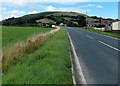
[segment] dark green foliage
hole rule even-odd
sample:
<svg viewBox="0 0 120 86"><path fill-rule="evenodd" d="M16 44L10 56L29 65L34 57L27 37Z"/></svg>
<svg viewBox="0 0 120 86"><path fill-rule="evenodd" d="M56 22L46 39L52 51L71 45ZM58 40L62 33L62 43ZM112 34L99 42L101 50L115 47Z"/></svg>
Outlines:
<svg viewBox="0 0 120 86"><path fill-rule="evenodd" d="M84 18L85 15L72 12L72 15L71 12L43 12L41 13L27 15L17 18L15 18L13 17L2 21L0 24L7 26L41 26L41 25L46 27L46 24L39 24L35 21L38 20L46 18L50 19L56 22L56 25L59 25L60 23L67 24L69 26L75 26L73 24L69 24L69 23L75 21L76 23L77 21L79 25L76 25L80 27L85 26L86 21L85 23L85 16ZM66 20L65 18L67 17L71 19L70 20ZM51 22L50 24L47 25L51 26ZM57 13L59 14L56 14ZM75 15L76 14L78 15Z"/></svg>
<svg viewBox="0 0 120 86"><path fill-rule="evenodd" d="M86 18L83 16L80 15L76 16L71 16L71 19L67 22L67 26L77 27L81 27L86 26ZM77 22L79 24L77 25L73 24L73 22Z"/></svg>

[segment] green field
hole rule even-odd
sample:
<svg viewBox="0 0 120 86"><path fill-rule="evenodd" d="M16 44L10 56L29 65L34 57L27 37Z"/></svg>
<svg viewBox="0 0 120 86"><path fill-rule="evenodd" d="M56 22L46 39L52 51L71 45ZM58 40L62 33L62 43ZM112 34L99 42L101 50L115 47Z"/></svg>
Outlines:
<svg viewBox="0 0 120 86"><path fill-rule="evenodd" d="M97 19L87 18L86 21L99 21L99 19Z"/></svg>
<svg viewBox="0 0 120 86"><path fill-rule="evenodd" d="M45 19L35 20L38 22L47 23L51 22L55 22L52 20L47 18L43 18Z"/></svg>
<svg viewBox="0 0 120 86"><path fill-rule="evenodd" d="M68 37L65 30L63 29L60 30L60 31L55 34L55 35L50 37L47 41L45 41L42 45L38 46L38 49L33 52L29 54L24 55L18 63L11 67L8 71L4 73L3 78L3 84L72 84L72 76L70 68L71 67L70 64L71 64L69 54L69 44Z"/></svg>
<svg viewBox="0 0 120 86"><path fill-rule="evenodd" d="M69 21L71 18L69 17L63 17L64 19Z"/></svg>
<svg viewBox="0 0 120 86"><path fill-rule="evenodd" d="M17 27L13 26L15 27L11 26L3 26L2 29L2 46L5 46L11 43L14 43L18 41L27 40L27 38L34 35L35 34L41 33L51 30L51 28L47 28L37 27Z"/></svg>

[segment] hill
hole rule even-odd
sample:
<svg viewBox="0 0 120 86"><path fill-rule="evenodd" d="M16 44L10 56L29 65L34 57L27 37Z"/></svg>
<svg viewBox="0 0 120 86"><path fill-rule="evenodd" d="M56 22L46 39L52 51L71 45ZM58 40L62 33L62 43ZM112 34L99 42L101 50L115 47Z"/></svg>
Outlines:
<svg viewBox="0 0 120 86"><path fill-rule="evenodd" d="M79 24L79 26L84 26L85 24L85 19L86 15L74 12L61 12L57 11L59 12L55 11L57 12L43 12L35 14L31 14L27 15L17 18L11 17L13 18L6 19L1 22L2 25L9 26L13 26L11 25L18 26L51 26L53 24L60 25L58 24L62 23L69 26L70 25L75 26ZM73 22L77 22L76 24Z"/></svg>
<svg viewBox="0 0 120 86"><path fill-rule="evenodd" d="M87 16L84 14L82 14L74 12L54 12L53 14L49 14L49 15L60 16L64 15L65 16L79 16L77 15Z"/></svg>

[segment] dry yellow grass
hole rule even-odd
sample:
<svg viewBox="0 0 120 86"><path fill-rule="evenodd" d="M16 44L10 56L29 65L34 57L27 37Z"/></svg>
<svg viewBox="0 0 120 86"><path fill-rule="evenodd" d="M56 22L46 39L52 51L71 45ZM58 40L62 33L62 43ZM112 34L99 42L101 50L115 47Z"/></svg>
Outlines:
<svg viewBox="0 0 120 86"><path fill-rule="evenodd" d="M3 56L2 61L3 73L5 71L12 65L19 61L21 57L24 53L29 53L35 49L36 47L42 43L51 36L55 34L56 32L60 30L60 27L56 27L56 29L50 31L43 34L39 34L32 37L27 40L27 42L23 41L15 43L17 44L12 44L8 47L6 47L3 51Z"/></svg>

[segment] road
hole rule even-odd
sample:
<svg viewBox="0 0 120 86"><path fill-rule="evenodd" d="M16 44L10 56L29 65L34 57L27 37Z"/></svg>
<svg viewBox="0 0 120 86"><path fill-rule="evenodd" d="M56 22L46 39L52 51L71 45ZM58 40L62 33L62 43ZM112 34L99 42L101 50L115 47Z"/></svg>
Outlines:
<svg viewBox="0 0 120 86"><path fill-rule="evenodd" d="M79 59L80 64L87 84L118 84L118 54L120 51L118 48L118 39L110 38L112 37L107 37L103 35L97 34L93 32L86 31L81 29L77 29L69 27L64 27L68 32L70 36L72 41L75 48L75 50Z"/></svg>

